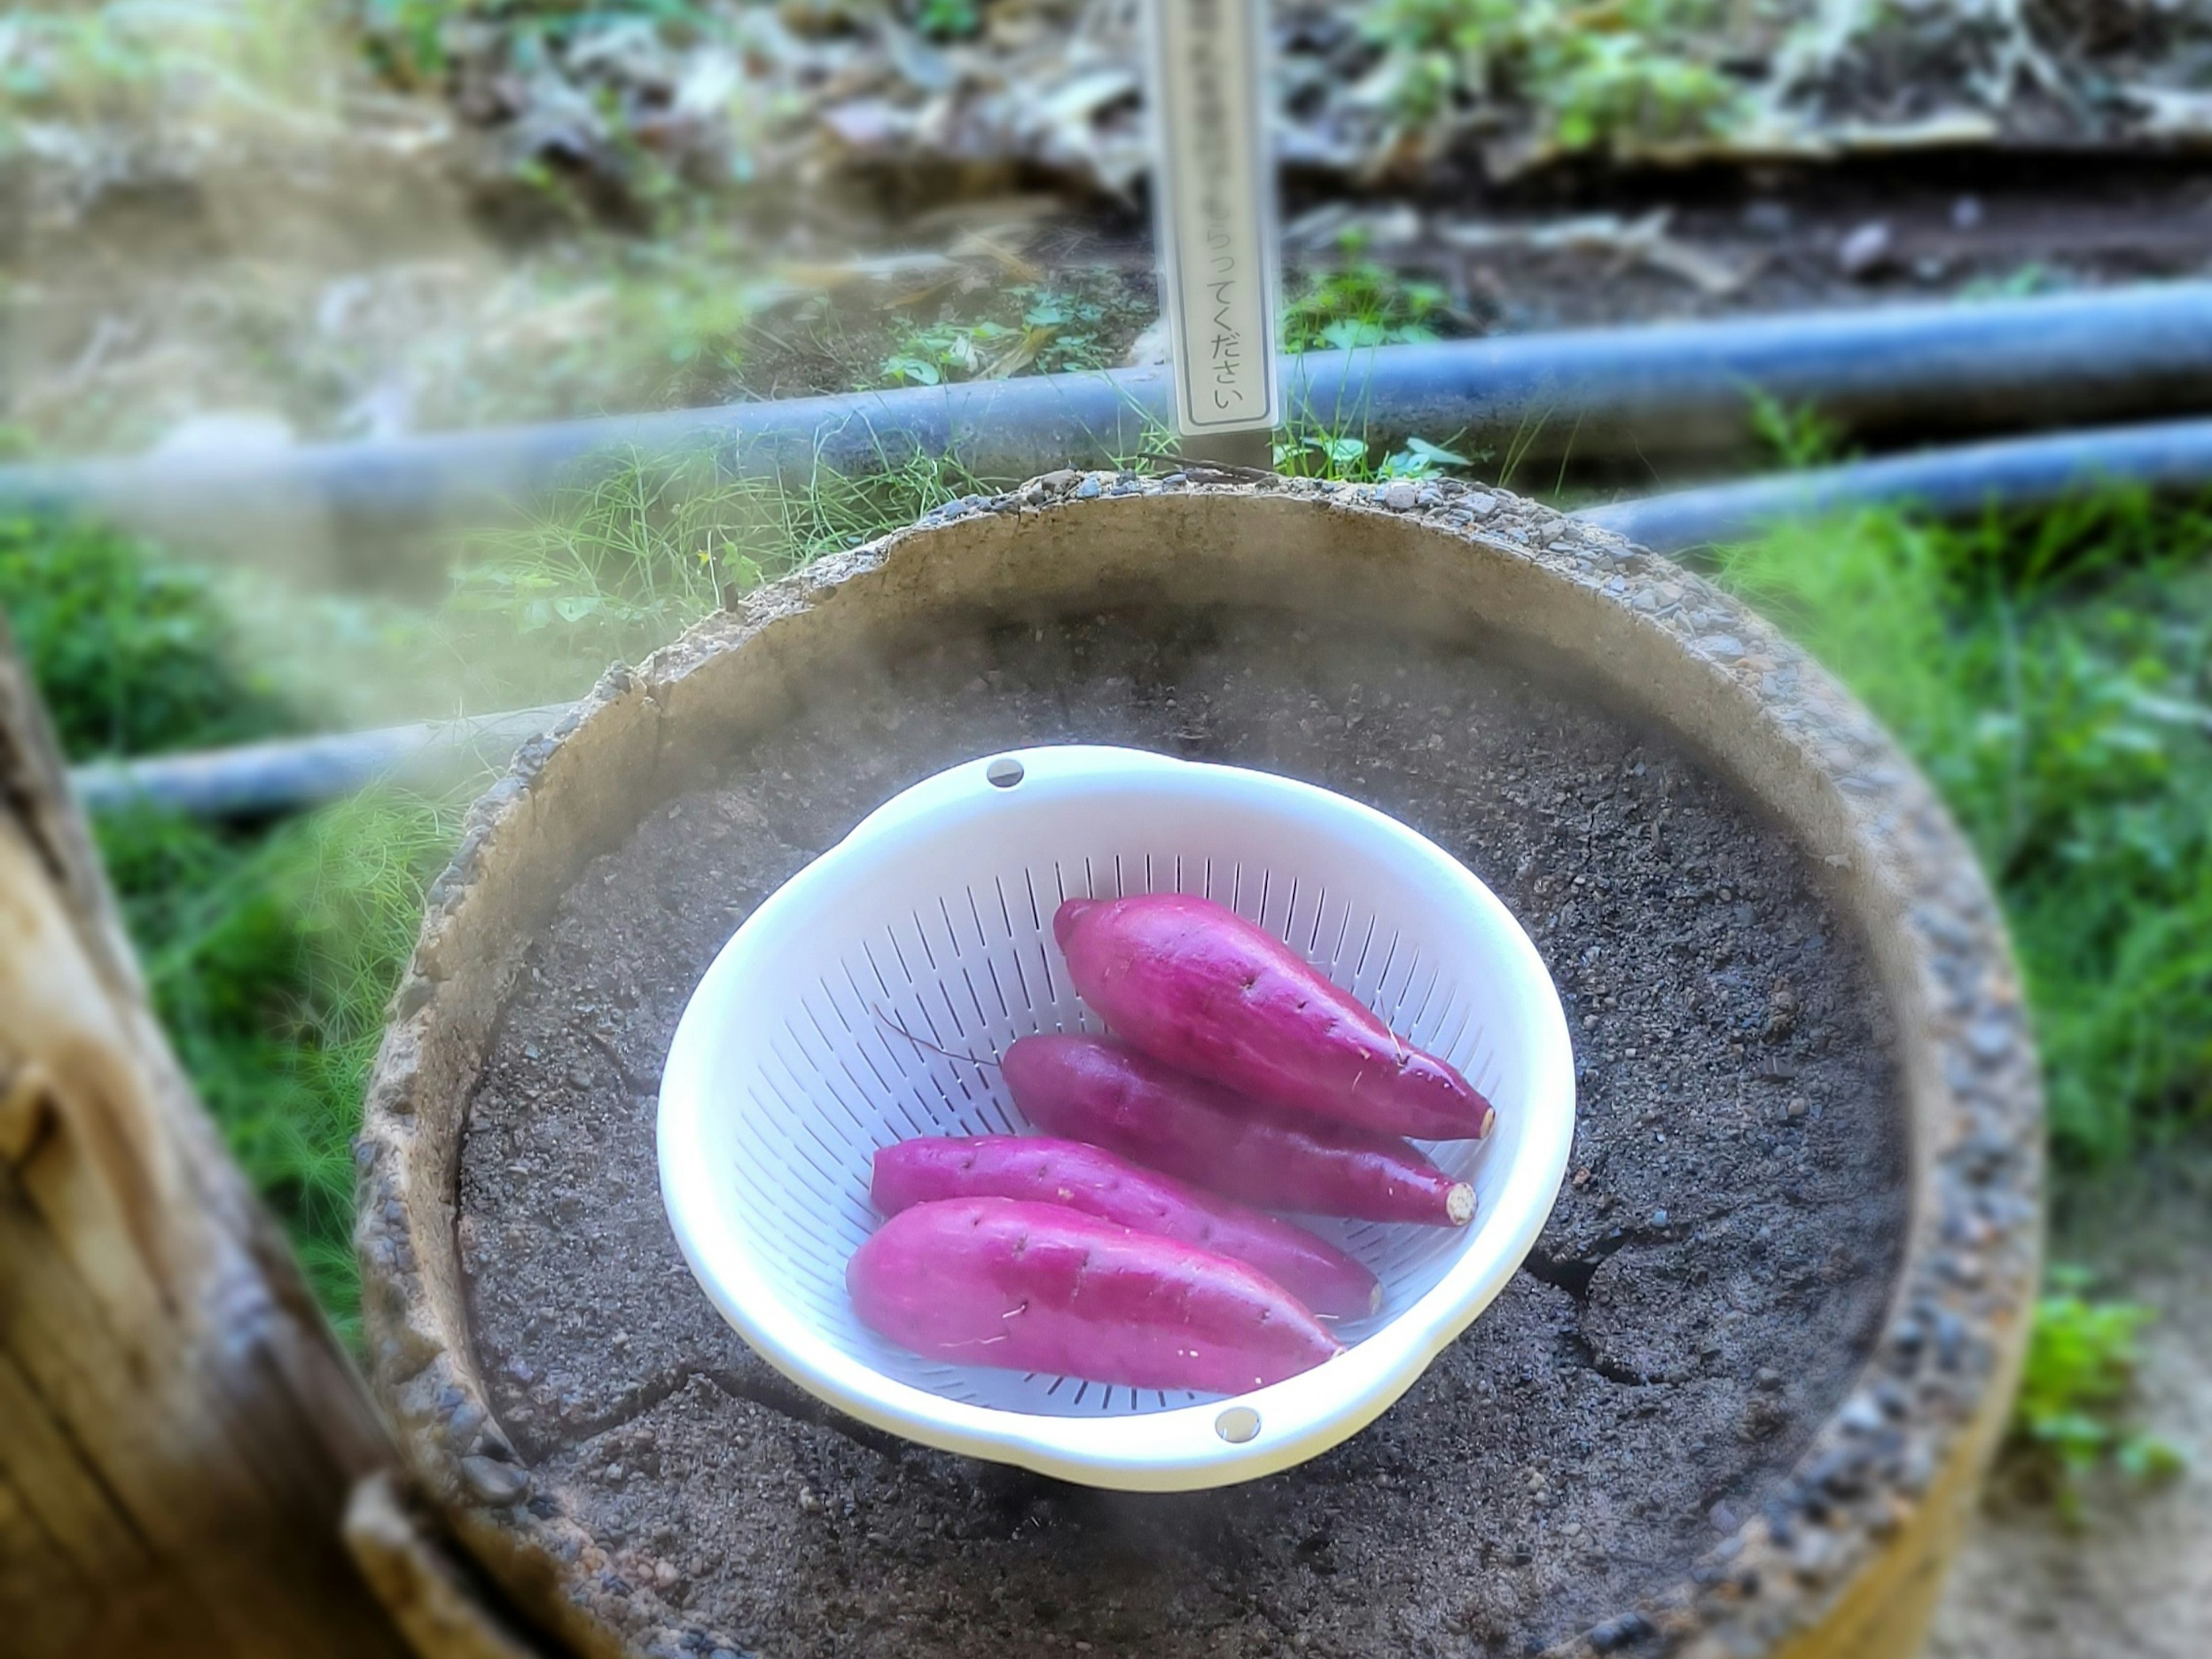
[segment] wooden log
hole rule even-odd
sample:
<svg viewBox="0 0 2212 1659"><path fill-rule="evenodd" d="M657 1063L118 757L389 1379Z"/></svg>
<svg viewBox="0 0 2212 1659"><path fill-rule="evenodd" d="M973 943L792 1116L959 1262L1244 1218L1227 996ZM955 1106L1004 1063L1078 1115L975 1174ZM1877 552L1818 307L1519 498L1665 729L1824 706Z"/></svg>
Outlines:
<svg viewBox="0 0 2212 1659"><path fill-rule="evenodd" d="M344 1516L343 1536L356 1562L414 1650L424 1659L535 1659L541 1649L507 1617L489 1607L479 1585L460 1564L441 1532L418 1502L410 1502L394 1473L379 1472L356 1485Z"/></svg>
<svg viewBox="0 0 2212 1659"><path fill-rule="evenodd" d="M0 1647L23 1659L88 1654L395 1659L407 1649L348 1555L338 1522L355 1483L392 1462L390 1441L357 1376L307 1292L288 1247L222 1147L156 1024L33 688L0 625Z"/></svg>

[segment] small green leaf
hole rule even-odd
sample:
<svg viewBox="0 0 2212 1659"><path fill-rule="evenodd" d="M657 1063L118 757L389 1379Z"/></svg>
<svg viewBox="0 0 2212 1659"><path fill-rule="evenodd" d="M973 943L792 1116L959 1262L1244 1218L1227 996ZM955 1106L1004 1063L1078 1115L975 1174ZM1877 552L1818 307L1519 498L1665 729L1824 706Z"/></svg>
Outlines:
<svg viewBox="0 0 2212 1659"><path fill-rule="evenodd" d="M1407 439L1406 450L1413 457L1434 465L1463 466L1470 464L1468 458L1453 452L1414 435Z"/></svg>
<svg viewBox="0 0 2212 1659"><path fill-rule="evenodd" d="M2122 1472L2135 1480L2152 1483L2176 1478L2188 1468L2188 1459L2179 1449L2161 1437L2148 1435L2135 1435L2124 1441L2117 1451L2116 1461Z"/></svg>

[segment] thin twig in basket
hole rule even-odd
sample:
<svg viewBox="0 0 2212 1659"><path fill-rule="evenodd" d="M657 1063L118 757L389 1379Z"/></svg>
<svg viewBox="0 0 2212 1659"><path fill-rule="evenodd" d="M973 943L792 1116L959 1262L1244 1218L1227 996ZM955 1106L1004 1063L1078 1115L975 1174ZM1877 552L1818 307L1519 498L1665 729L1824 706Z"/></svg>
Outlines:
<svg viewBox="0 0 2212 1659"><path fill-rule="evenodd" d="M995 1058L985 1058L949 1050L932 1042L917 1037L877 1006L872 1009L878 1019L919 1048L927 1049L949 1060L983 1066L999 1067L1000 1062Z"/></svg>

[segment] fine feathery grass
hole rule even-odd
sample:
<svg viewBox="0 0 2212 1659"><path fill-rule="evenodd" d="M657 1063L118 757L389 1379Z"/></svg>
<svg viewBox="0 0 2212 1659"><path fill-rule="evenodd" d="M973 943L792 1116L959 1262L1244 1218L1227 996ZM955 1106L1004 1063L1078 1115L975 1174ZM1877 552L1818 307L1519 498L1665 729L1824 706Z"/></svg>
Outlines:
<svg viewBox="0 0 2212 1659"><path fill-rule="evenodd" d="M101 851L138 951L155 1009L201 1097L249 1177L284 1222L317 1294L343 1332L352 1334L359 1295L350 1244L353 1200L352 1137L389 997L416 937L424 884L448 854L458 805L375 792L284 825L272 833L229 832L146 807L107 818L96 826Z"/></svg>
<svg viewBox="0 0 2212 1659"><path fill-rule="evenodd" d="M528 705L580 695L613 661L638 659L714 610L824 555L856 547L978 486L957 461L919 455L885 459L878 471L851 477L823 469L799 488L738 470L717 450L691 450L658 454L633 453L617 465L580 471L550 494L520 528L478 536L462 548L453 596L425 622L419 670L446 678L471 709Z"/></svg>
<svg viewBox="0 0 2212 1659"><path fill-rule="evenodd" d="M2064 1160L2105 1164L2180 1121L2201 1121L2212 1095L2212 514L2155 510L2136 495L2098 493L2031 527L1992 520L1965 530L1924 526L1892 512L1787 528L1719 556L1721 579L1788 628L1845 678L1917 758L1977 848L2003 900L2027 979L2045 1066L2054 1145Z"/></svg>

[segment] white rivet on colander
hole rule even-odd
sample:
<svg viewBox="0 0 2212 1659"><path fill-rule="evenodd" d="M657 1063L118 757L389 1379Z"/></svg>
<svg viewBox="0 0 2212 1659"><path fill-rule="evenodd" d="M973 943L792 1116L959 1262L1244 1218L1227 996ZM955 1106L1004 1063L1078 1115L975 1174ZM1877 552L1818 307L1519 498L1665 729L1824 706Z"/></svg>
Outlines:
<svg viewBox="0 0 2212 1659"><path fill-rule="evenodd" d="M1233 1407L1220 1413L1214 1421L1216 1431L1223 1440L1236 1444L1249 1443L1258 1436L1261 1425L1259 1413L1249 1407Z"/></svg>
<svg viewBox="0 0 2212 1659"><path fill-rule="evenodd" d="M991 762L986 769L986 779L993 785L1000 788L1011 788L1021 782L1025 774L1022 763L1010 757L1003 757Z"/></svg>

